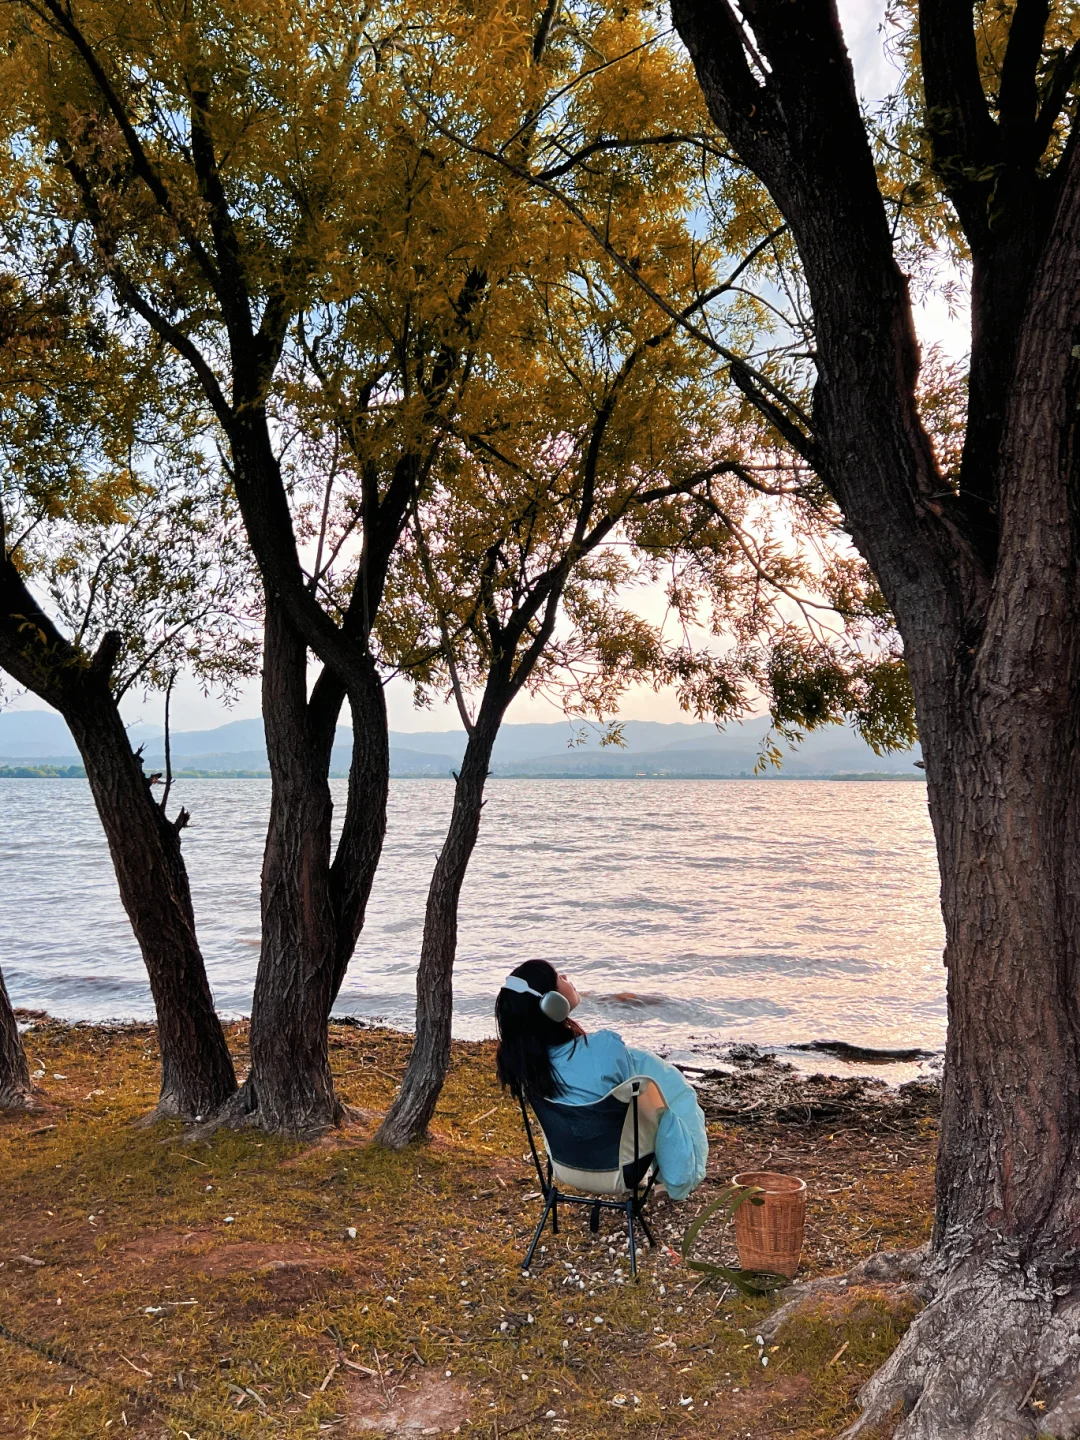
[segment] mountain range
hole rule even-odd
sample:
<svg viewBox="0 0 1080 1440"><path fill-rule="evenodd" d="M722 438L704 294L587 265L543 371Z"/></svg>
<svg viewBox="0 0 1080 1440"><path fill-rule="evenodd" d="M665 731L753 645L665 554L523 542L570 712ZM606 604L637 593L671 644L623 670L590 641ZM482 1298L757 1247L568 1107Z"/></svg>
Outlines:
<svg viewBox="0 0 1080 1440"><path fill-rule="evenodd" d="M563 778L616 777L735 777L753 774L768 726L765 716L730 724L723 732L708 724L627 721L621 730L622 745L601 745L601 731L568 722L505 724L495 745L492 775ZM811 734L796 748L786 747L780 774L793 778L869 774L921 779L919 750L879 757L850 730L835 726ZM172 732L171 747L174 770L205 773L266 772L267 763L261 718L237 720L209 730ZM62 717L50 711L0 712L0 766L43 765L62 767L80 763L77 751ZM446 777L460 763L467 739L463 731L390 732L391 774L396 777ZM147 769L164 769L163 729L142 723L129 728L133 744L142 745ZM336 776L348 773L352 732L341 725L334 746L331 770Z"/></svg>

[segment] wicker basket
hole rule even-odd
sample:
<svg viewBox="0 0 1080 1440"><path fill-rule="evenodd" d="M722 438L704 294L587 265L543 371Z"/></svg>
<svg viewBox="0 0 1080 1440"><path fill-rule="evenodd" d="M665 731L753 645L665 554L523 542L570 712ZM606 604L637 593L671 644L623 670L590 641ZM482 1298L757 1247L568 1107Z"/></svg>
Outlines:
<svg viewBox="0 0 1080 1440"><path fill-rule="evenodd" d="M806 1203L806 1182L797 1177L771 1172L743 1172L733 1177L736 1185L757 1187L765 1204L755 1204L748 1200L741 1204L735 1214L735 1231L740 1264L743 1269L774 1272L793 1278L797 1270L803 1244Z"/></svg>

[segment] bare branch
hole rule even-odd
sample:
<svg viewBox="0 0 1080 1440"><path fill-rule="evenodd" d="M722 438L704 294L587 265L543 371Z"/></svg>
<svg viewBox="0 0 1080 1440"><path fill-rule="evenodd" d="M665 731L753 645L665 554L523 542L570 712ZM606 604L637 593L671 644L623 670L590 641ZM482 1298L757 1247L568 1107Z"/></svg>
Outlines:
<svg viewBox="0 0 1080 1440"><path fill-rule="evenodd" d="M171 696L178 672L174 669L171 674L165 694L164 719L164 726L165 780L163 792L160 802L160 809L165 815L173 781L171 754L171 733L170 718Z"/></svg>

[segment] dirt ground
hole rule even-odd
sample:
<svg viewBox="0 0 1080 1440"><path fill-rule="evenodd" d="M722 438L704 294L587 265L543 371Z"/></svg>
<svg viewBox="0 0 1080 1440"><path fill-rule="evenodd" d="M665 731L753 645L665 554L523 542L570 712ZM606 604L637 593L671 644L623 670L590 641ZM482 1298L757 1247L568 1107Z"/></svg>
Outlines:
<svg viewBox="0 0 1080 1440"><path fill-rule="evenodd" d="M313 1146L228 1131L193 1142L176 1124L139 1124L156 1099L156 1051L151 1027L71 1027L39 1019L25 1037L37 1088L35 1109L0 1121L0 1435L66 1440L88 1437L284 1437L372 1435L552 1436L793 1440L836 1435L854 1414L857 1388L894 1347L917 1304L903 1287L855 1282L765 1338L770 1301L749 1300L688 1270L677 1251L686 1226L736 1170L768 1167L802 1175L809 1185L808 1225L801 1277L840 1273L874 1251L914 1248L929 1234L937 1097L929 1085L897 1092L823 1079L807 1082L751 1056L732 1071L696 1075L711 1134L710 1179L689 1202L655 1201L659 1249L639 1251L639 1281L630 1282L625 1243L613 1216L591 1237L584 1214L568 1216L524 1279L519 1268L539 1207L517 1109L497 1090L490 1044L459 1044L429 1144L395 1155L369 1143L408 1057L407 1036L345 1023L332 1027L332 1060L351 1123ZM733 1262L732 1237L716 1226L705 1230L694 1254ZM243 1072L246 1029L232 1026L229 1037Z"/></svg>

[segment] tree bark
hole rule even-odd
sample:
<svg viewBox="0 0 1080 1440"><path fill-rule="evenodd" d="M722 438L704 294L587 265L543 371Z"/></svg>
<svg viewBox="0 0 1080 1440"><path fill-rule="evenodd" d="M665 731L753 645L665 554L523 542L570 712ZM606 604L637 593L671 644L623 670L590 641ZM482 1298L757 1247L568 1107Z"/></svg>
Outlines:
<svg viewBox="0 0 1080 1440"><path fill-rule="evenodd" d="M389 741L384 689L373 659L369 658L363 686L354 686L350 695L353 742L345 814L331 869L330 888L336 931L334 970L329 1003L332 1008L346 974L362 928L385 837L389 778Z"/></svg>
<svg viewBox="0 0 1080 1440"><path fill-rule="evenodd" d="M263 675L263 714L272 786L271 811L262 870L262 946L256 978L250 1028L251 1070L240 1095L224 1114L225 1119L239 1119L275 1134L312 1135L338 1122L341 1114L329 1065L327 1022L334 982L337 935L330 890L331 802L328 774L335 724L312 714L307 695L307 649L274 593L267 591Z"/></svg>
<svg viewBox="0 0 1080 1440"><path fill-rule="evenodd" d="M27 1109L31 1103L31 1086L27 1060L3 978L0 972L0 1109Z"/></svg>
<svg viewBox="0 0 1080 1440"><path fill-rule="evenodd" d="M92 662L61 635L35 601L10 561L0 554L0 664L19 682L63 714L78 747L109 847L120 894L144 960L155 1005L162 1075L157 1114L194 1120L216 1109L237 1089L232 1062L214 1004L197 938L189 884L179 836L189 817L184 810L171 822L156 802L137 755L132 750L109 681L120 638L110 631Z"/></svg>
<svg viewBox="0 0 1080 1440"><path fill-rule="evenodd" d="M417 1001L415 1041L400 1090L376 1136L378 1143L399 1149L424 1137L445 1079L451 1054L452 978L455 957L460 892L477 841L492 750L509 697L483 704L457 776L450 825L429 885L420 962L417 974Z"/></svg>
<svg viewBox="0 0 1080 1440"><path fill-rule="evenodd" d="M92 668L63 712L78 746L110 850L121 898L144 958L155 1006L162 1075L158 1114L189 1119L202 1118L226 1100L237 1088L233 1065L215 1008L198 942L188 876L181 851L180 832L190 818L184 810L171 822L155 801L138 756L134 754L105 677Z"/></svg>
<svg viewBox="0 0 1080 1440"><path fill-rule="evenodd" d="M953 660L951 688L921 678L920 722L942 878L949 1018L933 1251L939 1294L862 1396L864 1413L851 1435L867 1434L899 1405L909 1413L898 1433L907 1440L1076 1434L1080 1429L1080 1370L1075 1340L1080 1314L1075 1258L1080 1249L1080 553L1078 424L1080 365L1071 345L1080 329L1080 207L1069 186L1080 188L1080 151L1076 151L1061 201L1063 210L1032 287L1000 449L1001 547L984 632L969 656ZM1018 1396L1046 1406L1039 1417Z"/></svg>

